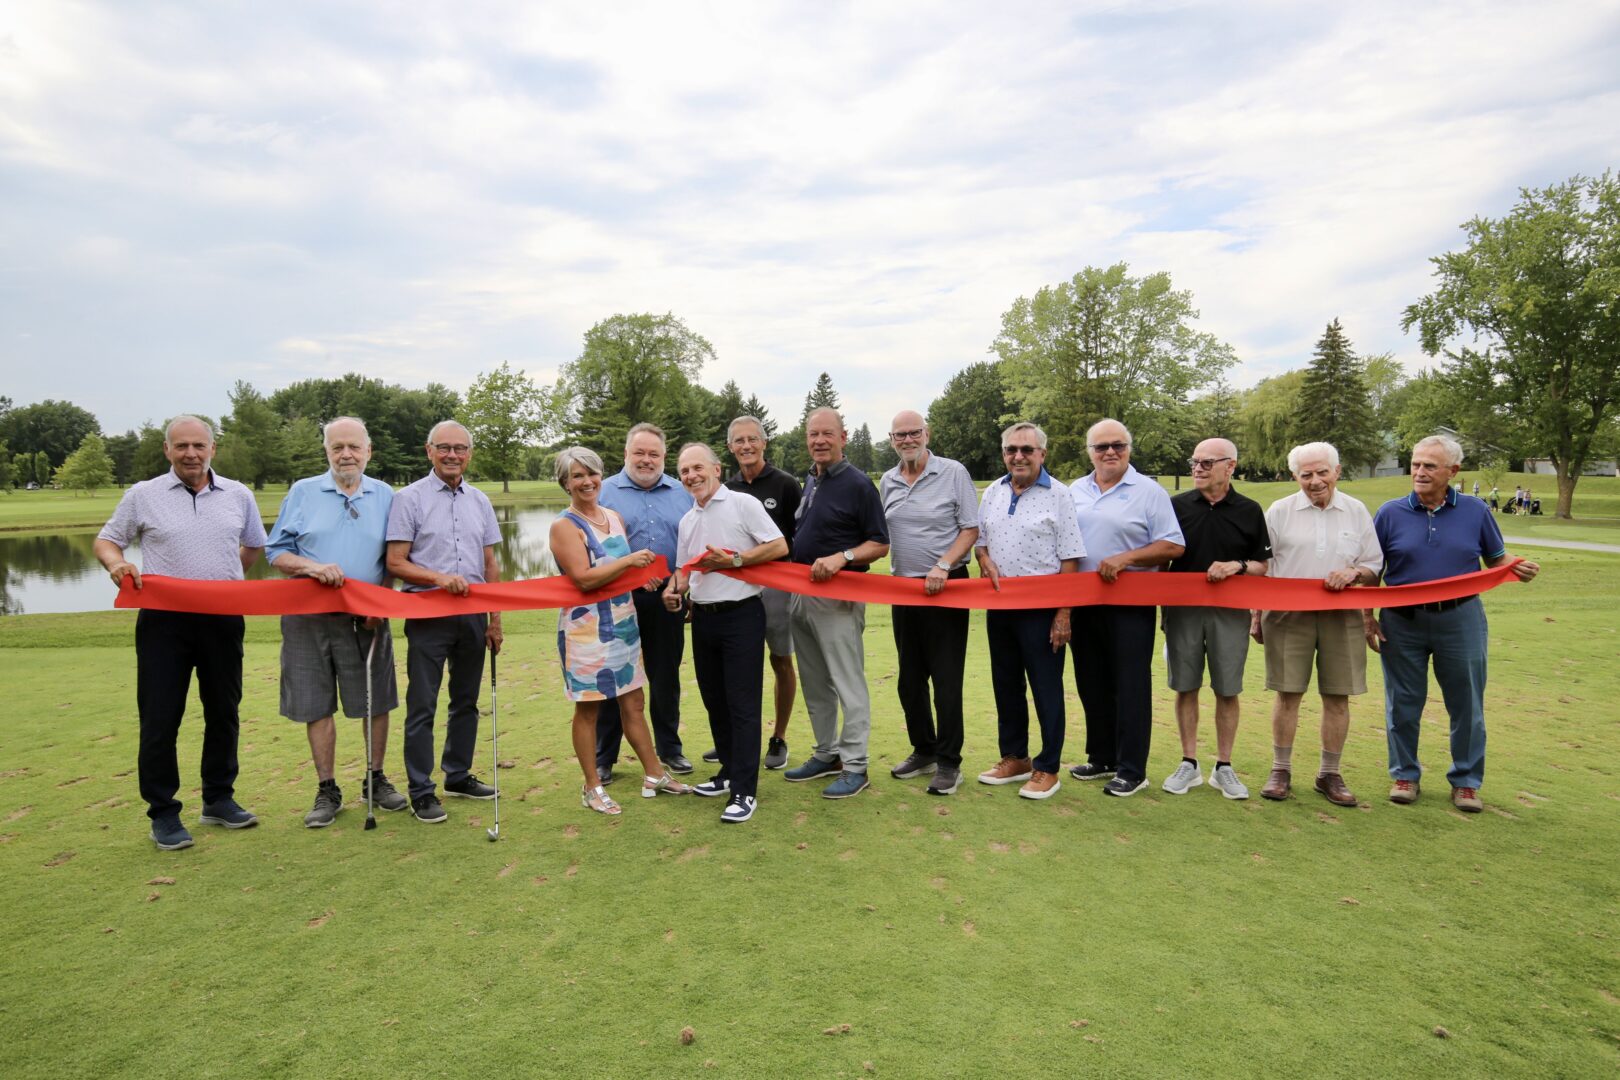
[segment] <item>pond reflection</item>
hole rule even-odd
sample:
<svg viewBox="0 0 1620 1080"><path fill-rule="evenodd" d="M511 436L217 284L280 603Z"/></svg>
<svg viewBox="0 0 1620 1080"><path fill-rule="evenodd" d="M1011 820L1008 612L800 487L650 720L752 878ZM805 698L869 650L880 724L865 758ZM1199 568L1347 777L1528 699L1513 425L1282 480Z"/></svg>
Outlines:
<svg viewBox="0 0 1620 1080"><path fill-rule="evenodd" d="M93 552L94 531L0 536L0 615L50 613L110 610L116 592ZM503 536L496 550L504 581L555 575L557 571L549 550L548 532L559 511L553 506L505 506L495 508ZM281 576L261 559L246 574L254 580ZM129 548L129 559L140 566L139 545Z"/></svg>

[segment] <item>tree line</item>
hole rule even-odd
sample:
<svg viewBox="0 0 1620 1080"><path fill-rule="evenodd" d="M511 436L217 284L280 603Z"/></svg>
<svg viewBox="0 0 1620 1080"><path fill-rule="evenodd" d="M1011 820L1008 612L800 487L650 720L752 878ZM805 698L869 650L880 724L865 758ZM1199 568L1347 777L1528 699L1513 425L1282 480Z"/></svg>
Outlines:
<svg viewBox="0 0 1620 1080"><path fill-rule="evenodd" d="M1240 446L1240 471L1253 478L1285 476L1288 448L1317 438L1335 443L1349 471L1368 473L1443 425L1459 432L1473 464L1501 469L1530 457L1551 458L1558 475L1558 516L1568 517L1575 484L1586 462L1620 451L1615 399L1620 392L1620 184L1612 172L1522 193L1505 218L1468 221L1464 249L1435 257L1435 291L1404 309L1401 326L1416 333L1436 365L1409 378L1389 353L1361 357L1337 317L1327 322L1307 365L1237 391L1225 381L1238 356L1230 345L1195 327L1200 311L1164 270L1135 277L1126 263L1084 268L1069 279L1012 301L989 348L993 358L956 371L926 409L934 448L983 480L1002 473L998 433L1013 420L1033 420L1049 433L1048 468L1064 477L1088 470L1084 431L1105 415L1123 421L1134 435L1133 463L1147 473L1181 473L1196 442L1217 434ZM727 423L739 414L761 419L778 466L798 474L808 469L803 420L814 408L841 406L829 372L819 373L791 430L733 380L714 392L700 381L715 348L676 315L611 315L586 331L580 352L547 388L506 364L478 376L462 395L437 383L415 390L356 374L302 381L268 394L238 381L219 427L219 471L258 487L321 471L319 425L337 415L360 416L372 431L374 475L402 483L422 474L421 441L432 422L452 416L474 433L476 476L489 480L548 477L555 450L574 443L592 447L616 471L629 426L648 419L664 428L672 446L698 440L723 453ZM165 469L158 426L104 437L92 415L68 402L48 401L20 408L0 397L0 482L89 487L146 478ZM851 431L846 454L857 468L877 473L896 461L886 435L863 424Z"/></svg>

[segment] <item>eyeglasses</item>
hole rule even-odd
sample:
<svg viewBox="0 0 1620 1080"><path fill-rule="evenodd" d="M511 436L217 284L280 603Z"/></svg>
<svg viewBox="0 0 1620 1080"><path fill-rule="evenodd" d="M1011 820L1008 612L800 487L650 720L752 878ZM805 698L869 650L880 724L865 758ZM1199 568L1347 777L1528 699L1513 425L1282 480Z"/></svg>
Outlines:
<svg viewBox="0 0 1620 1080"><path fill-rule="evenodd" d="M1201 459L1197 458L1188 459L1188 463L1191 468L1195 470L1210 470L1217 464L1224 462L1236 460L1231 457L1220 457L1214 458Z"/></svg>
<svg viewBox="0 0 1620 1080"><path fill-rule="evenodd" d="M433 445L433 449L441 454L449 454L464 455L470 451L471 446L467 444L449 444L439 443Z"/></svg>
<svg viewBox="0 0 1620 1080"><path fill-rule="evenodd" d="M1003 454L1007 457L1015 457L1019 456L1032 457L1044 448L1028 445L1003 446Z"/></svg>
<svg viewBox="0 0 1620 1080"><path fill-rule="evenodd" d="M1100 454L1112 451L1116 453L1125 453L1129 451L1131 447L1131 443L1116 441L1107 443L1089 444L1089 450Z"/></svg>
<svg viewBox="0 0 1620 1080"><path fill-rule="evenodd" d="M894 441L905 441L914 440L922 437L925 433L925 429L916 429L912 430L890 432L890 438Z"/></svg>

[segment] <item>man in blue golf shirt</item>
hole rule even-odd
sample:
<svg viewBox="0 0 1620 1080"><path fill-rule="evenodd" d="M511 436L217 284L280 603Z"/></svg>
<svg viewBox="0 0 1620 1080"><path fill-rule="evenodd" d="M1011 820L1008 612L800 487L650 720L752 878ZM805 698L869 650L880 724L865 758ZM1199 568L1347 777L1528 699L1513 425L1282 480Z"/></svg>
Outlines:
<svg viewBox="0 0 1620 1080"><path fill-rule="evenodd" d="M1483 602L1478 595L1434 603L1382 609L1377 623L1365 612L1368 645L1380 653L1385 685L1391 802L1408 805L1419 798L1422 769L1417 757L1420 721L1426 701L1430 660L1450 719L1451 765L1447 772L1455 808L1476 814L1484 808L1477 792L1483 781L1486 739L1483 710L1487 668L1488 631ZM1384 556L1384 583L1394 586L1446 578L1501 565L1510 559L1499 529L1484 501L1459 494L1451 485L1464 457L1460 445L1451 437L1436 435L1421 440L1411 453L1412 493L1381 505L1373 520ZM1528 582L1540 571L1537 563L1522 560L1512 568L1518 579Z"/></svg>

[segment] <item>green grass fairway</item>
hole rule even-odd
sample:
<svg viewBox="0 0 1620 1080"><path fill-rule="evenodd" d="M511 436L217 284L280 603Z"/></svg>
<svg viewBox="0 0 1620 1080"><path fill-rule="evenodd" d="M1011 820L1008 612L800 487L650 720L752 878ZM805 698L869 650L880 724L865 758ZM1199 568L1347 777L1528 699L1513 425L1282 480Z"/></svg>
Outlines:
<svg viewBox="0 0 1620 1080"><path fill-rule="evenodd" d="M182 740L183 797L198 846L175 854L153 849L136 788L132 615L116 613L0 619L0 654L10 706L0 734L1 1074L8 1076L926 1076L1439 1075L1612 1077L1620 1063L1620 925L1616 619L1620 556L1546 552L1542 579L1489 593L1493 641L1487 813L1464 817L1445 801L1443 717L1427 719L1423 750L1434 772L1417 807L1387 804L1379 678L1356 706L1344 773L1364 804L1340 811L1309 792L1317 716L1303 718L1295 758L1306 792L1285 804L1225 801L1206 785L1178 798L1156 789L1178 758L1167 692L1159 693L1150 791L1122 801L1071 779L1045 804L970 782L952 799L934 799L885 771L908 750L895 700L887 608L871 608L867 643L875 716L871 790L843 803L766 773L754 822L722 828L716 800L635 797L636 769L611 789L628 804L617 822L581 810L554 656L554 613L512 615L501 673L502 841L486 841L491 805L451 799L443 827L388 814L370 834L353 805L326 831L300 827L315 785L301 730L277 716L277 623L250 619L239 795L263 823L240 833L195 825L201 721L190 716ZM1268 701L1258 649L1251 660L1236 766L1256 793L1269 764ZM997 755L981 626L970 650L967 768L976 773ZM345 723L338 752L346 794L358 796L359 724ZM710 744L694 687L687 685L687 749L694 758ZM1071 689L1068 762L1079 755L1084 729ZM802 707L789 734L796 762L810 745Z"/></svg>

